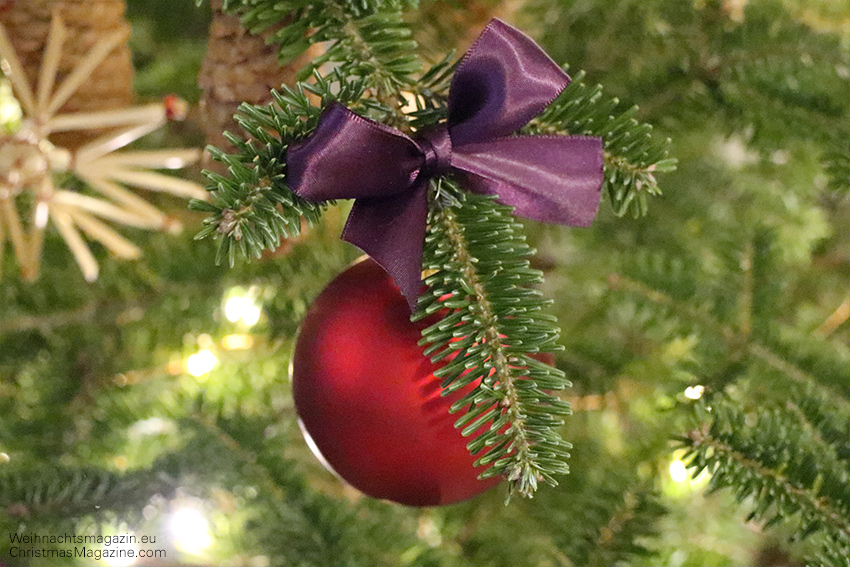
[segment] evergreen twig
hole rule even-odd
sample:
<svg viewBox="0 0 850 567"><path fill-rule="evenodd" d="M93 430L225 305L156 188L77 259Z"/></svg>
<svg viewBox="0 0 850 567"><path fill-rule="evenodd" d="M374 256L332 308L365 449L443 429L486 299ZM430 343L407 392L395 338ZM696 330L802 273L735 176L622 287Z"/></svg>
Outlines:
<svg viewBox="0 0 850 567"><path fill-rule="evenodd" d="M153 493L169 494L177 488L177 482L162 472L139 470L121 475L90 466L77 468L42 465L23 467L5 465L4 470L0 471L0 510L11 516L48 520L60 516L77 518L103 510L103 512L120 510L129 515L137 515Z"/></svg>
<svg viewBox="0 0 850 567"><path fill-rule="evenodd" d="M709 422L689 433L682 441L688 449L687 458L695 476L704 469L712 471L711 483L712 489L731 488L741 502L750 497L756 497L750 518L764 519L766 527L781 522L793 525L798 538L804 538L816 532L826 534L819 541L827 553L847 553L850 549L850 500L848 462L838 457L832 445L798 420L799 414L779 411L775 409L760 409L748 415L729 402L718 398L712 401L710 411L700 407L700 415L711 416Z"/></svg>
<svg viewBox="0 0 850 567"><path fill-rule="evenodd" d="M283 63L299 55L313 43L326 42L324 52L303 69L299 78L304 79L326 62L342 62L353 75L363 77L378 99L394 109L400 108L399 87L413 83L412 75L420 69L411 32L402 19L402 9L408 2L396 0L387 2L375 0L317 2L310 0L225 0L222 5L224 10L239 16L244 26L254 32L273 30L268 36L268 42L277 44L280 58Z"/></svg>
<svg viewBox="0 0 850 567"><path fill-rule="evenodd" d="M676 160L668 157L669 139L659 140L653 137L652 125L638 122L635 118L638 108L634 106L624 111L619 109L619 99L604 96L600 84L590 88L583 82L585 74L578 71L568 87L526 130L532 133L587 135L602 137L605 149L604 161L605 175L603 189L615 214L622 216L631 211L635 217L647 214L649 195L659 195L660 191L655 174L669 172L676 168Z"/></svg>
<svg viewBox="0 0 850 567"><path fill-rule="evenodd" d="M569 385L562 372L531 359L527 354L555 350L559 332L553 318L540 312L548 303L531 285L542 281L542 273L529 267L528 258L534 253L526 243L519 224L511 218L511 208L496 203L494 197L468 194L446 179L436 184L423 263L427 290L420 298L414 320L448 310L440 321L423 330L423 343L429 345L425 352L434 362L445 364L435 374L442 379L445 393L476 385L451 407L454 412L466 409L466 414L455 423L467 435L475 435L467 447L478 457L477 464L489 466L481 474L482 479L502 474L510 481L510 492L530 497L541 480L556 486L555 475L569 472L564 460L569 446L554 429L563 423L560 417L569 413L569 405L549 392L565 389Z"/></svg>
<svg viewBox="0 0 850 567"><path fill-rule="evenodd" d="M829 177L829 185L831 190L840 195L850 195L850 131L845 130L833 140L833 147L824 154L824 167L826 172Z"/></svg>

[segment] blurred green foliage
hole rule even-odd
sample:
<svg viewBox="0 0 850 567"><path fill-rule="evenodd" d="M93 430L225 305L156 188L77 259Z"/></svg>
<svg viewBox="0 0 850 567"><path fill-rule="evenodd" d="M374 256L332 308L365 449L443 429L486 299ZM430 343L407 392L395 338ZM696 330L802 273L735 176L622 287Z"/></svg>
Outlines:
<svg viewBox="0 0 850 567"><path fill-rule="evenodd" d="M847 159L850 5L832 1L533 0L517 16L557 60L586 71L586 84L601 83L671 142L678 169L659 178L663 196L651 199L647 216L618 218L605 205L591 229L565 229L526 223L536 253L531 264L545 273L544 295L552 298L562 329L557 365L575 385L566 395L575 408L562 433L573 443L571 472L558 487L504 508L500 491L445 509L410 509L357 497L314 459L300 435L289 392L288 362L297 328L310 300L359 253L337 239L346 210L333 207L285 253L230 268L216 267L214 246L192 241L202 216L172 208L188 227L180 236L128 232L146 251L141 262L118 263L94 246L103 274L96 284L85 284L62 241L48 234L43 275L36 285L19 281L7 253L0 285L0 559L18 567L60 566L57 560L8 561L10 531L99 533L127 522L128 530L159 535L173 561L205 565L394 566L489 567L598 565L635 566L841 565L824 528L803 540L797 515L774 500L788 495L845 505L843 492L817 484L846 477L850 326L839 307L850 298L850 205L839 179ZM210 16L191 2L128 1L139 96L153 98L172 91L196 102L195 80ZM673 480L670 470L695 435L729 445L729 453L767 477L785 481L772 495L748 492L740 472L706 452L696 454L731 488L704 495L706 480ZM178 506L197 506L208 518L214 544L194 556L178 550L166 522ZM236 289L252 289L264 315L254 328L224 318L225 300ZM463 31L438 18L424 20L413 31L437 51ZM187 358L207 347L219 361L211 373L194 377L186 369ZM252 349L227 350L225 337L250 334ZM820 482L800 464L833 462ZM765 532L766 514L746 515L760 509L780 512L780 524ZM777 416L771 430L751 429L769 414ZM704 386L701 402L686 397L686 388ZM169 134L197 139L192 125ZM801 435L815 442L793 444Z"/></svg>

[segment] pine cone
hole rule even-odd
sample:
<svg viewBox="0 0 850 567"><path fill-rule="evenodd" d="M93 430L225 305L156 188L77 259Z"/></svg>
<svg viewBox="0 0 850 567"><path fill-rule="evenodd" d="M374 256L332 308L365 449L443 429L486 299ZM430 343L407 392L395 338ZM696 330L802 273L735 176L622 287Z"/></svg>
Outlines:
<svg viewBox="0 0 850 567"><path fill-rule="evenodd" d="M241 26L237 17L221 12L221 0L212 0L213 14L207 52L202 64L199 77L199 85L204 92L201 102L207 143L222 148L230 147L222 135L225 130L236 133L239 129L233 118L240 103L263 104L271 101L270 90L285 84L294 84L297 69L303 65L310 55L297 59L285 66L279 65L275 47L266 43L266 35L252 35Z"/></svg>

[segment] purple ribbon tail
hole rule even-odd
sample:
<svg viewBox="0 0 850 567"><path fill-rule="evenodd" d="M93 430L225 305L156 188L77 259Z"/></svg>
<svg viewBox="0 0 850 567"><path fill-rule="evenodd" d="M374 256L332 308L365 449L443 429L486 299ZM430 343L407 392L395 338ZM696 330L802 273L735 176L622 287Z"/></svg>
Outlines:
<svg viewBox="0 0 850 567"><path fill-rule="evenodd" d="M375 260L393 279L408 303L411 311L415 309L421 286L421 264L427 217L427 183L419 183L412 192L381 198L360 198L355 201L342 234L342 239L357 246Z"/></svg>
<svg viewBox="0 0 850 567"><path fill-rule="evenodd" d="M454 150L452 166L466 173L465 185L474 192L497 195L502 203L513 206L518 215L538 221L576 226L588 226L597 213L603 179L603 150L601 138L574 136L521 136L501 138L482 143L467 144Z"/></svg>

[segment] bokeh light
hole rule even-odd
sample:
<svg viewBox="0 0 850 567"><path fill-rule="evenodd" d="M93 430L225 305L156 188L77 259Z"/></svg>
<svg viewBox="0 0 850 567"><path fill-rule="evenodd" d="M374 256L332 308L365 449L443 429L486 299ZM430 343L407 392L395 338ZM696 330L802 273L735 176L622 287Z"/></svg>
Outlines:
<svg viewBox="0 0 850 567"><path fill-rule="evenodd" d="M199 510L193 507L185 506L176 509L171 515L169 522L169 528L172 540L176 548L181 551L192 554L197 554L211 546L213 541L209 528L209 523Z"/></svg>
<svg viewBox="0 0 850 567"><path fill-rule="evenodd" d="M241 323L246 326L251 327L257 324L261 315L261 309L255 302L253 298L247 295L233 295L225 302L224 313L227 320L233 323Z"/></svg>
<svg viewBox="0 0 850 567"><path fill-rule="evenodd" d="M200 377L212 371L218 363L218 358L210 349L203 349L198 352L189 356L186 362L186 369L188 373L195 377Z"/></svg>
<svg viewBox="0 0 850 567"><path fill-rule="evenodd" d="M696 400L701 398L705 391L705 387L702 385L694 385L696 386L691 386L685 389L684 393L685 397L692 400Z"/></svg>

